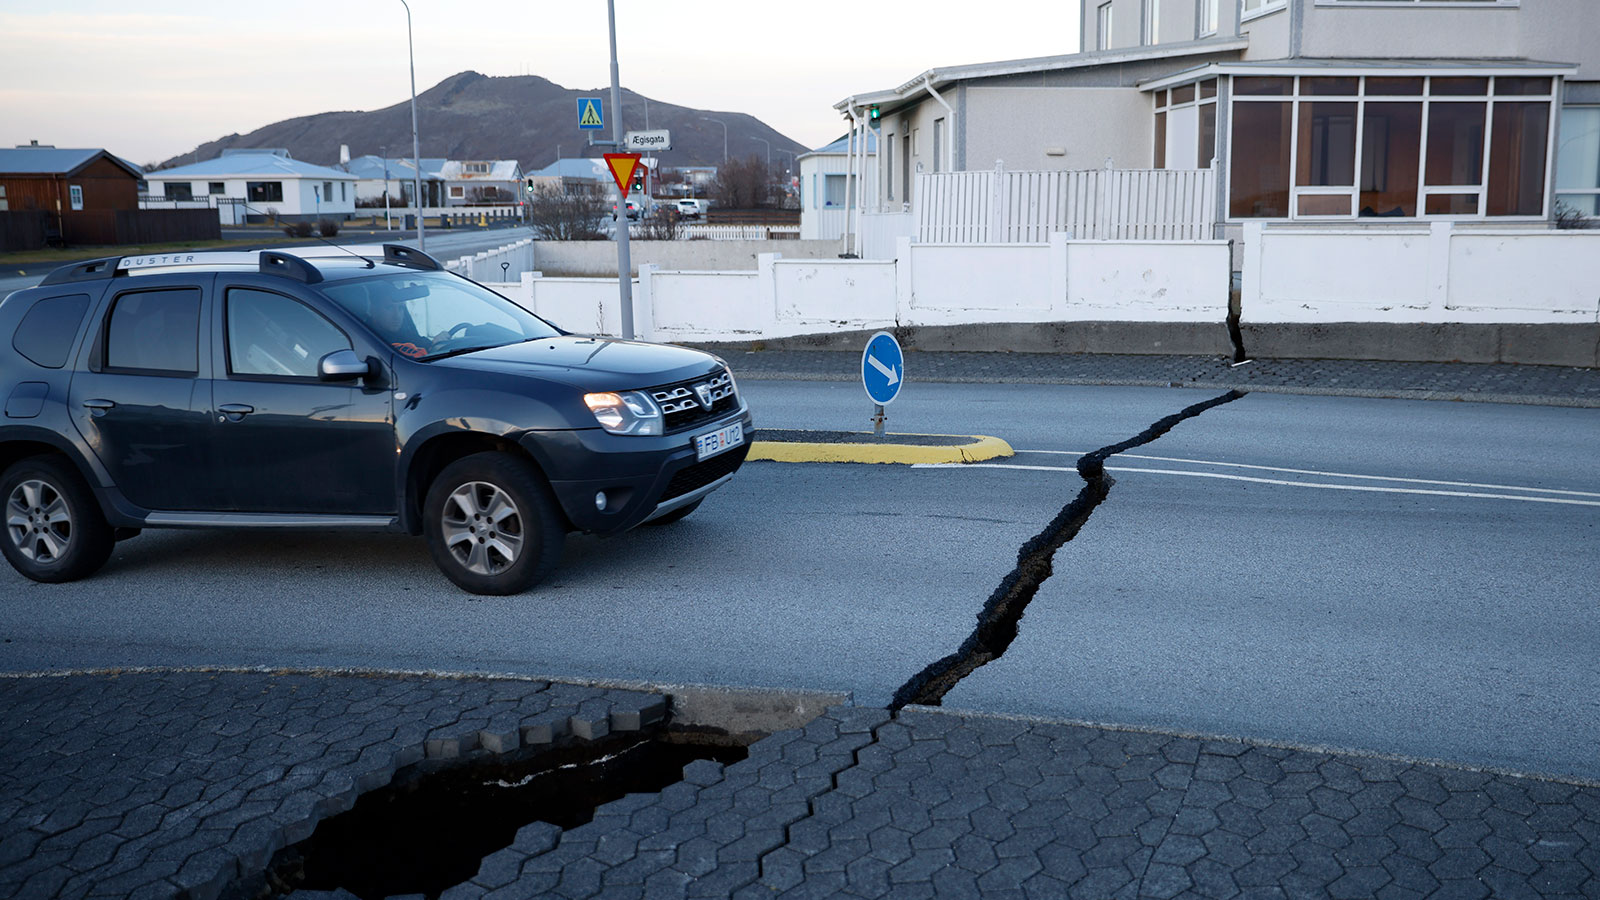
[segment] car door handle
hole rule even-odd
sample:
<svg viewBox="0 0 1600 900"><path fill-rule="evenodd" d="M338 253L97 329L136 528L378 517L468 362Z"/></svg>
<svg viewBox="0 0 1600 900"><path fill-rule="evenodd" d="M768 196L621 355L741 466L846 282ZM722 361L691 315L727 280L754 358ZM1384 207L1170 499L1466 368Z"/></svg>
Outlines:
<svg viewBox="0 0 1600 900"><path fill-rule="evenodd" d="M91 399L83 401L82 406L91 410L102 412L114 408L116 404L112 401L104 399Z"/></svg>
<svg viewBox="0 0 1600 900"><path fill-rule="evenodd" d="M246 404L230 403L218 407L224 418L235 422L239 421L246 415L254 411L254 407Z"/></svg>

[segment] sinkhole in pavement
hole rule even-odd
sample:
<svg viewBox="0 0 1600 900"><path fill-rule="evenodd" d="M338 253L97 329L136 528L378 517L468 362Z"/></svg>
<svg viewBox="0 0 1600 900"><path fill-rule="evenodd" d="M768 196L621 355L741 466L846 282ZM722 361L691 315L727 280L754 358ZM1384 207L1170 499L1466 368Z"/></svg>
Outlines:
<svg viewBox="0 0 1600 900"><path fill-rule="evenodd" d="M392 784L362 796L351 810L321 821L309 839L278 852L270 863L261 889L242 896L279 897L295 890L332 891L341 888L365 900L378 900L395 895L422 894L430 898L476 875L483 858L512 843L519 828L540 820L568 830L591 821L597 808L630 793L654 793L682 780L684 765L707 758L727 765L747 757L746 746L711 742L702 736L678 732L633 733L544 750L528 758L508 762L498 756L444 769L403 775Z"/></svg>

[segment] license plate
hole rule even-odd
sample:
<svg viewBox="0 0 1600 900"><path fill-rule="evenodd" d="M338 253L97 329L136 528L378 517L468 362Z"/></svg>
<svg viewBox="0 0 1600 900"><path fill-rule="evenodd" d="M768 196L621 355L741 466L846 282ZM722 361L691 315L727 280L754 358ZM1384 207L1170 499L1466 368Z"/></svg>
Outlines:
<svg viewBox="0 0 1600 900"><path fill-rule="evenodd" d="M742 423L736 422L713 432L696 436L694 440L697 453L697 459L702 460L744 443Z"/></svg>

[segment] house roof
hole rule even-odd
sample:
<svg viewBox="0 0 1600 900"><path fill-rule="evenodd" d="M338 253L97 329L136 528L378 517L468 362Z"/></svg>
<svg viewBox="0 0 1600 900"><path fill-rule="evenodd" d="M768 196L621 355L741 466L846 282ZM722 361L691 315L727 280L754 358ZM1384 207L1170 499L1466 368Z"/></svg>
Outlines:
<svg viewBox="0 0 1600 900"><path fill-rule="evenodd" d="M850 152L850 135L846 134L826 145L799 155L796 159L804 159L812 156L823 155L843 155ZM867 150L868 154L877 152L878 131L874 128L867 131Z"/></svg>
<svg viewBox="0 0 1600 900"><path fill-rule="evenodd" d="M586 158L576 159L568 158L558 160L550 165L528 174L534 177L550 177L610 179L604 159Z"/></svg>
<svg viewBox="0 0 1600 900"><path fill-rule="evenodd" d="M1248 37L1226 37L1152 46L1146 46L929 69L897 87L848 97L834 104L834 108L846 113L865 106L908 102L925 90L935 90L956 82L982 78L1092 67L1102 65L1185 57L1243 50L1248 47Z"/></svg>
<svg viewBox="0 0 1600 900"><path fill-rule="evenodd" d="M1439 75L1483 75L1512 71L1520 75L1568 75L1577 68L1576 64L1520 59L1462 59L1432 58L1382 59L1296 58L1292 59L1221 62L1194 66L1167 75L1141 82L1137 86L1142 90L1154 90L1220 74L1270 75L1303 73L1309 71L1321 73L1383 74L1396 73Z"/></svg>
<svg viewBox="0 0 1600 900"><path fill-rule="evenodd" d="M360 180L382 180L385 176L385 163L387 163L387 174L390 180L411 180L415 174L415 167L411 158L391 158L387 160L375 155L365 155L352 159L342 167ZM422 158L422 177L426 180L441 180L441 171L448 161L442 158Z"/></svg>
<svg viewBox="0 0 1600 900"><path fill-rule="evenodd" d="M53 174L72 174L102 156L127 170L136 177L142 177L143 173L140 167L99 148L68 149L26 146L13 149L0 149L0 172L11 174L46 175Z"/></svg>
<svg viewBox="0 0 1600 900"><path fill-rule="evenodd" d="M355 176L340 170L299 161L266 151L258 154L236 154L216 158L189 165L147 173L147 180L161 181L190 178L254 177L259 176L329 180L354 180Z"/></svg>

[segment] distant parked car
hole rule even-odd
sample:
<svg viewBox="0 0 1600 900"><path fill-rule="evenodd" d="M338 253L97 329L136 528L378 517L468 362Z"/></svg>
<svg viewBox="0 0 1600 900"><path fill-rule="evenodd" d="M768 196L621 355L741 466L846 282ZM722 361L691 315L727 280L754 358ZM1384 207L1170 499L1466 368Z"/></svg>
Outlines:
<svg viewBox="0 0 1600 900"><path fill-rule="evenodd" d="M641 205L631 199L626 202L626 214L628 219L633 220L637 220L641 215L643 211ZM617 217L618 204L613 204L613 210L612 217L614 221Z"/></svg>
<svg viewBox="0 0 1600 900"><path fill-rule="evenodd" d="M677 208L679 215L685 218L699 218L704 212L709 203L705 200L684 198L677 201Z"/></svg>

